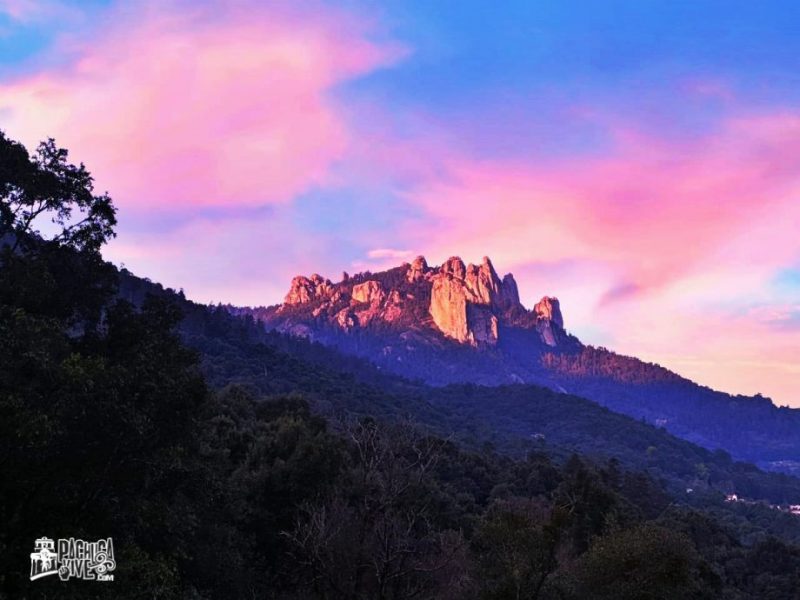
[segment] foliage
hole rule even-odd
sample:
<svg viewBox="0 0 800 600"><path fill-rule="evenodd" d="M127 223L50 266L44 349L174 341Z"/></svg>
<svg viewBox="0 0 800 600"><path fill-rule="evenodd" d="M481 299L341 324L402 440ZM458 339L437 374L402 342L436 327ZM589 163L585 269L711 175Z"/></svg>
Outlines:
<svg viewBox="0 0 800 600"><path fill-rule="evenodd" d="M579 560L576 576L579 597L615 600L633 600L648 598L668 600L674 598L714 598L719 591L719 583L686 538L682 535L656 525L644 524L629 529L614 532L597 540L586 554Z"/></svg>
<svg viewBox="0 0 800 600"><path fill-rule="evenodd" d="M116 224L115 210L108 195L93 195L93 178L83 165L76 166L69 163L67 150L57 147L53 138L41 143L32 158L22 145L9 139L0 131L0 240L8 240L12 250L22 247L29 247L33 241L42 239L40 219L49 219L59 230L49 240L83 251L96 252L114 233L113 229Z"/></svg>

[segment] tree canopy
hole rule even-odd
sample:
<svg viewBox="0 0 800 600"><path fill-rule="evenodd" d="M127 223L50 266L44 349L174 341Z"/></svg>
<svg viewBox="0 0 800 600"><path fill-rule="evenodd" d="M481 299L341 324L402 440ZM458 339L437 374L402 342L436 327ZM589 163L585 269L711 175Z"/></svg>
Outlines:
<svg viewBox="0 0 800 600"><path fill-rule="evenodd" d="M45 239L69 246L78 250L97 251L114 233L116 222L116 211L108 194L95 195L93 178L82 163L77 166L68 161L68 150L58 147L52 138L42 142L31 156L23 145L8 138L0 130L0 240L7 240L12 249Z"/></svg>

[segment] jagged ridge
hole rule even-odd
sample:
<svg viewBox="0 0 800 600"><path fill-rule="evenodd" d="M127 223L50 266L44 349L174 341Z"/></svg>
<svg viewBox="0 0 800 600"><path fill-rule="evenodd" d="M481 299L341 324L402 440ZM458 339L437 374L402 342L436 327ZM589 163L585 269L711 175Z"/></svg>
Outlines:
<svg viewBox="0 0 800 600"><path fill-rule="evenodd" d="M485 256L480 265L466 264L458 257L452 257L438 267L429 267L424 257L419 256L412 262L381 274L364 273L352 278L344 273L341 282L335 283L317 274L295 277L282 305L271 311L267 310L261 316L280 330L315 338L315 330L322 326L337 327L346 333L378 323L409 327L409 332L432 329L453 340L475 346L496 346L501 335L501 326L535 329L544 343L553 348L566 338L563 319L557 298L543 297L530 312L521 304L517 285L512 274L499 278L489 258Z"/></svg>

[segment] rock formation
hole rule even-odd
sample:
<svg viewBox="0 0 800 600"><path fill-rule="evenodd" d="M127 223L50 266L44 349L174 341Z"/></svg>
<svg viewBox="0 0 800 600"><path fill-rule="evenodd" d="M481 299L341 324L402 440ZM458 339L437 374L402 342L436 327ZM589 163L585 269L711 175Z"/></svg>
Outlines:
<svg viewBox="0 0 800 600"><path fill-rule="evenodd" d="M423 256L418 256L411 264L407 273L407 282L416 282L425 277L425 275L429 270L426 260Z"/></svg>
<svg viewBox="0 0 800 600"><path fill-rule="evenodd" d="M401 266L402 279L397 279L397 269L383 273L345 275L338 284L317 275L294 277L283 305L274 310L265 320L283 318L274 326L286 331L300 331L313 337L313 332L329 326L347 333L357 328L365 328L383 322L382 328L396 326L400 335L413 331L423 334L427 331L436 332L458 342L475 346L495 346L500 342L504 326L535 330L544 344L556 347L566 336L559 304L557 298L545 297L529 312L521 305L516 282L511 274L499 277L488 257L484 257L479 265L466 264L458 257L451 257L439 267L430 267L423 256L418 256L412 263ZM300 307L287 312L287 307Z"/></svg>
<svg viewBox="0 0 800 600"><path fill-rule="evenodd" d="M442 333L461 342L470 341L470 331L467 321L467 305L466 290L462 280L456 278L444 270L432 279L430 314L435 324Z"/></svg>
<svg viewBox="0 0 800 600"><path fill-rule="evenodd" d="M503 305L506 309L521 305L519 295L517 284L512 274L508 273L503 277L501 289L502 291L502 299Z"/></svg>
<svg viewBox="0 0 800 600"><path fill-rule="evenodd" d="M538 319L551 321L558 325L561 329L564 326L563 319L560 308L559 300L554 297L550 297L544 296L534 307L534 312Z"/></svg>
<svg viewBox="0 0 800 600"><path fill-rule="evenodd" d="M460 257L452 257L443 264L438 273L431 277L432 282L430 312L432 319L441 332L456 340L473 344L483 343L493 345L497 343L499 330L497 317L492 310L504 307L506 300L502 282L498 277L490 260L485 256L480 267L472 264L465 266Z"/></svg>
<svg viewBox="0 0 800 600"><path fill-rule="evenodd" d="M299 276L293 278L290 289L284 300L284 304L288 305L301 304L305 304L310 302L317 298L329 295L335 290L330 280L324 279L319 274L313 274L310 278Z"/></svg>
<svg viewBox="0 0 800 600"><path fill-rule="evenodd" d="M536 327L545 343L550 346L556 346L558 342L559 331L563 331L563 320L558 299L553 297L549 297L545 296L535 305L533 311L537 317Z"/></svg>
<svg viewBox="0 0 800 600"><path fill-rule="evenodd" d="M371 280L364 283L356 285L353 287L351 295L353 300L360 303L378 303L384 299L385 294L380 283L373 280Z"/></svg>

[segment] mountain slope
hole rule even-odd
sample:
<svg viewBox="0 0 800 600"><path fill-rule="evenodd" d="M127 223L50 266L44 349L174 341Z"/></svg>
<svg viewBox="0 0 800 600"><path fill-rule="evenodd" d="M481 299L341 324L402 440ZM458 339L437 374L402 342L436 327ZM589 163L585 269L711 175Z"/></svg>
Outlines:
<svg viewBox="0 0 800 600"><path fill-rule="evenodd" d="M436 385L467 382L490 386L517 383L531 383L589 398L620 412L662 426L679 436L711 449L723 448L737 458L788 471L800 467L800 410L775 407L767 398L729 395L701 386L658 365L586 345L566 331L558 299L544 296L530 311L522 305L512 274L499 278L488 257L479 265L466 265L455 256L439 267L429 267L421 256L413 262L379 273L346 274L336 283L317 275L294 278L283 305L255 308L227 307L232 314L248 315L262 322L267 329L307 338L369 360L390 372Z"/></svg>
<svg viewBox="0 0 800 600"><path fill-rule="evenodd" d="M358 357L349 357L332 348L311 341L267 330L248 317L238 318L222 308L197 305L168 290L122 272L119 294L137 304L148 294L166 295L177 301L185 315L180 327L184 341L200 353L205 377L214 387L241 384L264 396L300 393L312 403L316 411L336 418L359 415L395 420L409 419L475 450L489 443L505 453L521 456L539 450L566 459L573 451L604 461L615 457L627 467L645 471L668 484L673 493L684 493L687 487L701 491L732 493L777 504L800 503L800 480L780 474L764 473L750 464L735 462L725 452L713 452L670 435L666 430L614 412L585 399L529 384L519 384L489 387L470 384L435 387L397 377Z"/></svg>

